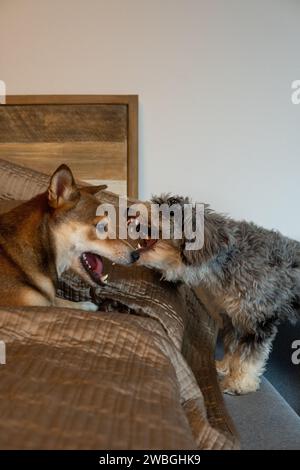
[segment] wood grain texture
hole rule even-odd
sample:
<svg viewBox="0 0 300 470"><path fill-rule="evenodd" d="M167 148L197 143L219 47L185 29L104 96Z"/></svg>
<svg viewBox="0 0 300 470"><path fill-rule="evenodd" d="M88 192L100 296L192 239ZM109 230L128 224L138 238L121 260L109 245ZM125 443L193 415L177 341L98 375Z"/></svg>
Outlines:
<svg viewBox="0 0 300 470"><path fill-rule="evenodd" d="M127 160L127 174L128 196L135 198L138 198L139 189L138 186L138 96L131 96L128 102L128 128L127 143L128 147Z"/></svg>
<svg viewBox="0 0 300 470"><path fill-rule="evenodd" d="M123 105L106 105L88 104L52 105L22 105L0 106L0 143L17 142L83 142L87 141L92 142L125 142L127 135L127 108Z"/></svg>
<svg viewBox="0 0 300 470"><path fill-rule="evenodd" d="M138 197L138 97L134 95L29 95L27 96L7 96L6 105L0 107L0 157L14 162L49 174L62 162L69 164L80 179L89 180L112 181L116 188L127 188L127 194L131 197Z"/></svg>
<svg viewBox="0 0 300 470"><path fill-rule="evenodd" d="M62 162L67 164L76 172L78 179L107 179L122 180L126 181L127 175L127 147L126 142L102 142L86 142L42 143L38 142L32 143L0 143L0 157L11 162L40 171L44 173L51 174Z"/></svg>

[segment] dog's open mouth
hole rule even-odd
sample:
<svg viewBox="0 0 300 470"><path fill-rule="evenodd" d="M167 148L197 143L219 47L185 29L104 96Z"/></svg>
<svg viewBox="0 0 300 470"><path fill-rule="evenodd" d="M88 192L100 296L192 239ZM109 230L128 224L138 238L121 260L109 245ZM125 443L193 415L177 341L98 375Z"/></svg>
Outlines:
<svg viewBox="0 0 300 470"><path fill-rule="evenodd" d="M141 237L137 247L139 252L147 251L153 248L158 240L154 239L148 238L151 232L151 227L146 225L142 225L138 219L137 217L128 217L127 221L128 225L130 224L134 224L135 226L136 231L140 233ZM143 239L142 236L146 236Z"/></svg>
<svg viewBox="0 0 300 470"><path fill-rule="evenodd" d="M90 252L85 252L81 255L80 260L82 265L86 271L95 282L98 283L100 282L106 284L108 278L108 274L103 274L103 270L104 266L102 258L98 255Z"/></svg>

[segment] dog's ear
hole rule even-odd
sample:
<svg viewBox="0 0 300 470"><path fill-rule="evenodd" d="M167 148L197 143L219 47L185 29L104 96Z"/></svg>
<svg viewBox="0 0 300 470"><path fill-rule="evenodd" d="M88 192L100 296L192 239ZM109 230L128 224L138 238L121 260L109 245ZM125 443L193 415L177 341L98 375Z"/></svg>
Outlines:
<svg viewBox="0 0 300 470"><path fill-rule="evenodd" d="M48 202L51 207L56 209L71 205L79 198L80 194L79 190L76 185L73 175L70 169L67 165L63 164L53 173L51 178L50 183L48 190Z"/></svg>
<svg viewBox="0 0 300 470"><path fill-rule="evenodd" d="M80 190L92 195L96 194L101 191L107 189L107 185L99 185L97 186L84 186L79 188Z"/></svg>
<svg viewBox="0 0 300 470"><path fill-rule="evenodd" d="M205 204L204 223L203 244L202 248L193 250L193 249L188 250L186 247L186 243L193 243L193 240L187 240L184 236L181 245L181 254L182 258L186 264L199 264L206 261L219 253L225 254L232 242L229 229L228 229L226 216L215 213Z"/></svg>

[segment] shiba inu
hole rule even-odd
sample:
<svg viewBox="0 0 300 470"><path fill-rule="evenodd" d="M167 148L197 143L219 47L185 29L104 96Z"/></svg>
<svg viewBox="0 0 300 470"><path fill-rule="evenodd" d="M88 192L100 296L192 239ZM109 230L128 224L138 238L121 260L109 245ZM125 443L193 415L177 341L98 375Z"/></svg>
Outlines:
<svg viewBox="0 0 300 470"><path fill-rule="evenodd" d="M101 256L108 256L114 261L122 262L123 251L122 242L118 240L98 239L95 227L106 217L97 217L96 212L100 202L94 195L107 186L100 186L78 187L71 171L66 165L61 165L54 173L51 178L48 190L8 212L0 216L0 304L7 306L49 306L53 305L90 310L97 310L97 306L90 302L71 302L55 297L57 278L66 270L71 268L90 284L95 285L106 281L106 276L103 270L103 261ZM113 244L113 250L109 247Z"/></svg>
<svg viewBox="0 0 300 470"><path fill-rule="evenodd" d="M279 322L285 320L296 321L300 316L300 243L283 236L278 232L267 230L245 221L239 222L217 213L206 207L204 214L204 244L201 250L186 250L187 241L184 237L180 239L147 239L141 240L139 249L133 252L131 258L136 260L139 264L160 271L165 279L173 282L180 281L193 286L204 286L217 300L224 314L223 336L225 353L224 359L216 364L219 372L223 377L222 387L225 392L233 394L244 394L258 389L277 329ZM172 197L167 196L154 198L153 202L157 204L178 204L183 207L188 198Z"/></svg>

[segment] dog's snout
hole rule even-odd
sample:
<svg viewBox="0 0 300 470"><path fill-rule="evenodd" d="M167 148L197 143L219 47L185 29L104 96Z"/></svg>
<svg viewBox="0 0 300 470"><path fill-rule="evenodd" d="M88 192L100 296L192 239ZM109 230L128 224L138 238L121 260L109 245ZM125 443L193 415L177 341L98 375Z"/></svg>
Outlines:
<svg viewBox="0 0 300 470"><path fill-rule="evenodd" d="M132 262L136 262L140 257L140 253L137 251L133 251L131 254L131 256Z"/></svg>

